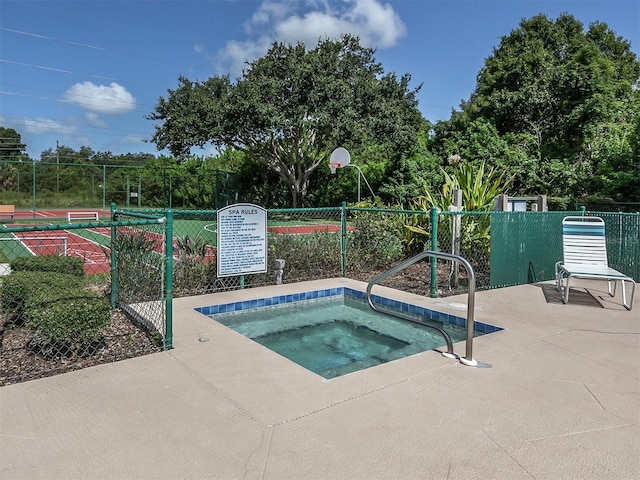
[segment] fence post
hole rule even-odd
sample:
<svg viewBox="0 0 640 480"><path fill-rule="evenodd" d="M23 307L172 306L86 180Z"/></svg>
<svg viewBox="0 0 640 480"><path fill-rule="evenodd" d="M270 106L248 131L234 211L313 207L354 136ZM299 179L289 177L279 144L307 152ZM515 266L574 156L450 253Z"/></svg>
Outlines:
<svg viewBox="0 0 640 480"><path fill-rule="evenodd" d="M33 218L35 221L36 217L36 161L32 162L32 200L33 214Z"/></svg>
<svg viewBox="0 0 640 480"><path fill-rule="evenodd" d="M110 229L110 252L111 274L111 307L116 308L118 300L118 276L116 256L116 231L117 227L113 223ZM111 206L111 222L116 222L116 217L115 212L116 208L116 204L112 201Z"/></svg>
<svg viewBox="0 0 640 480"><path fill-rule="evenodd" d="M457 214L453 214L451 218L452 222L452 248L451 253L459 256L461 248L461 215ZM453 205L449 206L449 212L462 212L462 190L457 189L453 191ZM459 262L451 262L451 271L452 275L451 280L452 285L457 288L459 284Z"/></svg>
<svg viewBox="0 0 640 480"><path fill-rule="evenodd" d="M104 211L106 207L106 165L103 164L103 170L102 175L103 173L102 190L102 209L104 213Z"/></svg>
<svg viewBox="0 0 640 480"><path fill-rule="evenodd" d="M346 276L346 249L347 227L347 211L346 202L343 201L341 207L341 275L342 277Z"/></svg>
<svg viewBox="0 0 640 480"><path fill-rule="evenodd" d="M165 332L164 345L165 349L172 349L172 321L173 279L173 214L171 209L166 211L165 224L166 260L165 299Z"/></svg>
<svg viewBox="0 0 640 480"><path fill-rule="evenodd" d="M431 206L431 251L437 251L437 230L438 214L436 206ZM437 257L430 257L431 265L431 289L430 294L431 298L437 298Z"/></svg>

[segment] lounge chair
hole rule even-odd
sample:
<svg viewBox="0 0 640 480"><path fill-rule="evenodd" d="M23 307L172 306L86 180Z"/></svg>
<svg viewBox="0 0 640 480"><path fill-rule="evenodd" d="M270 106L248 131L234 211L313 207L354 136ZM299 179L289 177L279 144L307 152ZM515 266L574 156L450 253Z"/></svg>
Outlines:
<svg viewBox="0 0 640 480"><path fill-rule="evenodd" d="M562 223L563 235L563 260L555 263L556 289L561 292L562 302L566 304L569 298L569 282L572 277L585 279L608 280L608 292L610 296L615 296L617 282L621 282L623 306L628 310L632 309L635 293L636 283L632 278L608 266L606 246L605 224L601 217L581 216L568 216L563 219ZM631 298L627 303L626 290L626 282L630 282L632 286Z"/></svg>

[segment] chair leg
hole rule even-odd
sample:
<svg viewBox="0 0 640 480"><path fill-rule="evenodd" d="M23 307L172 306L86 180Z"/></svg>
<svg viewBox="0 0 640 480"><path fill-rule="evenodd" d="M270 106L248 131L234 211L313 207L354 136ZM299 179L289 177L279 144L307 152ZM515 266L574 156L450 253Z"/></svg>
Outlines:
<svg viewBox="0 0 640 480"><path fill-rule="evenodd" d="M617 282L614 280L609 279L607 280L608 284L608 294L612 297L614 297L616 292ZM622 281L623 294L624 296L624 281Z"/></svg>
<svg viewBox="0 0 640 480"><path fill-rule="evenodd" d="M568 303L569 295L569 284L570 276L567 276L565 285L563 287L563 291L561 292L561 296L563 304L567 304Z"/></svg>
<svg viewBox="0 0 640 480"><path fill-rule="evenodd" d="M626 296L625 286L625 282L626 281L622 280L622 288L623 304L625 308L629 311L632 309L634 301L635 295L636 284L634 280L630 280L630 282L632 286L631 297L629 302L627 305Z"/></svg>

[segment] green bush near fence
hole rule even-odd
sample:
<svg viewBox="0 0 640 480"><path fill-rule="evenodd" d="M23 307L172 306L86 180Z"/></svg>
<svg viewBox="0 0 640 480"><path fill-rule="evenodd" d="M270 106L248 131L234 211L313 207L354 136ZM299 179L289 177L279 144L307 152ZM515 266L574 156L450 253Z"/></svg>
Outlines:
<svg viewBox="0 0 640 480"><path fill-rule="evenodd" d="M109 325L110 321L110 306L108 300L80 287L74 289L70 288L62 289L50 287L46 289L41 289L29 297L25 306L25 315L27 328L34 333L33 343L44 355L51 356L68 356L75 357L87 352L95 351L92 345L101 338L101 329Z"/></svg>
<svg viewBox="0 0 640 480"><path fill-rule="evenodd" d="M4 277L0 291L0 296L2 312L8 314L18 317L22 316L28 303L29 299L41 291L48 292L80 288L82 284L82 280L77 276L63 273L31 271L23 270L25 271L14 271L9 275Z"/></svg>
<svg viewBox="0 0 640 480"><path fill-rule="evenodd" d="M4 277L0 290L0 303L2 312L10 317L10 325L25 325L33 334L31 346L47 356L77 356L89 351L87 347L99 340L101 329L110 323L110 304L106 298L83 288L83 279L82 260L78 258L46 256L20 258L11 263L12 273Z"/></svg>
<svg viewBox="0 0 640 480"><path fill-rule="evenodd" d="M165 261L162 251L162 237L151 235L146 231L124 227L118 230L115 240L110 247L117 252L117 264L118 292L121 299L132 302L154 300L161 297L163 285L158 280L158 273L162 271ZM108 251L104 249L105 255L111 255Z"/></svg>
<svg viewBox="0 0 640 480"><path fill-rule="evenodd" d="M390 211L390 214L378 211L368 211L360 210L355 212L350 223L353 228L347 235L347 248L349 256L350 268L360 268L367 267L380 268L388 266L404 258L405 254L403 217Z"/></svg>
<svg viewBox="0 0 640 480"><path fill-rule="evenodd" d="M25 271L55 272L73 275L81 277L84 276L84 261L80 257L68 256L46 255L48 256L39 256L19 257L13 260L10 264L11 272Z"/></svg>
<svg viewBox="0 0 640 480"><path fill-rule="evenodd" d="M272 235L268 238L270 263L276 259L284 259L287 283L301 279L326 278L340 275L340 235L324 231L317 232L300 235L278 234Z"/></svg>

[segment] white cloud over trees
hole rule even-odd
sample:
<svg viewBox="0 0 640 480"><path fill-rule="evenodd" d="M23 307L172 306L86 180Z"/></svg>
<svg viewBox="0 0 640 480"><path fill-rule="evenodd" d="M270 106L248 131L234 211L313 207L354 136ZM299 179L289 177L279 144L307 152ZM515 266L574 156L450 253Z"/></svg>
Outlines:
<svg viewBox="0 0 640 480"><path fill-rule="evenodd" d="M127 91L125 87L113 82L108 85L97 85L88 81L81 83L76 83L65 92L63 97L66 102L78 105L83 109L90 112L107 115L120 115L128 113L134 110L136 106L136 101L132 94Z"/></svg>
<svg viewBox="0 0 640 480"><path fill-rule="evenodd" d="M348 33L359 37L363 46L377 49L394 46L400 38L406 34L406 27L391 5L377 0L322 1L312 0L296 2L267 0L263 2L244 25L248 38L244 40L231 40L217 52L217 70L229 72L233 75L239 75L248 62L264 55L274 41L294 44L301 43L314 47L320 39L336 39L342 35Z"/></svg>

